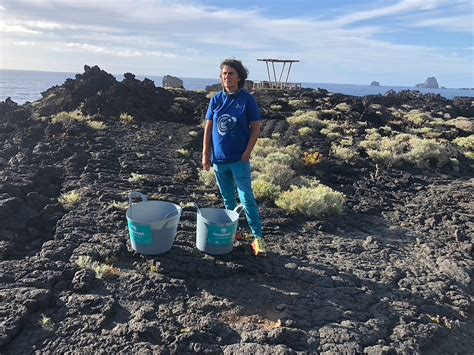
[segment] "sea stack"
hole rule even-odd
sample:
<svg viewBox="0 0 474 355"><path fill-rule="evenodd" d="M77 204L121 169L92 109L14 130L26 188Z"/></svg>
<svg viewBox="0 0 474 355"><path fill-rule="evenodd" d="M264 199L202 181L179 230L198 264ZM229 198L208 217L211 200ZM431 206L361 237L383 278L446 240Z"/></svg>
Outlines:
<svg viewBox="0 0 474 355"><path fill-rule="evenodd" d="M380 86L380 83L377 81L372 81L370 85L371 86Z"/></svg>
<svg viewBox="0 0 474 355"><path fill-rule="evenodd" d="M420 83L415 85L416 88L423 88L438 89L439 87L437 80L435 77L428 77L425 81L424 83Z"/></svg>

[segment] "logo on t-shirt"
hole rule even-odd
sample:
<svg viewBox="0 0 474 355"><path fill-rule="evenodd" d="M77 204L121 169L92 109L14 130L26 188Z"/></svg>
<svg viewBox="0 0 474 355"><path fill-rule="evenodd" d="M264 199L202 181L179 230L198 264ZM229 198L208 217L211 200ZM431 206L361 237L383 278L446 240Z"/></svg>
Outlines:
<svg viewBox="0 0 474 355"><path fill-rule="evenodd" d="M221 115L218 119L217 125L219 134L223 136L229 133L235 127L237 122L237 118L233 117L228 114Z"/></svg>

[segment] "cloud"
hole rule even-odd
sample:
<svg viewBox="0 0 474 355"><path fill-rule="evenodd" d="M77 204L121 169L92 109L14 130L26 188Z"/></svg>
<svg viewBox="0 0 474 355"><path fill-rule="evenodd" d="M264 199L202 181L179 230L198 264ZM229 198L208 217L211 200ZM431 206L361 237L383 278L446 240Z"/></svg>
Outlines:
<svg viewBox="0 0 474 355"><path fill-rule="evenodd" d="M434 0L430 1L420 0L403 0L393 5L365 11L359 11L348 15L342 16L336 21L337 24L342 25L349 25L358 22L382 18L407 13L422 11L432 10L438 7L444 3L449 3L449 1L443 0Z"/></svg>
<svg viewBox="0 0 474 355"><path fill-rule="evenodd" d="M127 50L129 49L121 50L115 50L110 48L102 47L96 45L92 45L87 43L65 43L66 48L58 48L55 50L66 50L67 52L67 47L74 51L83 52L88 52L98 54L103 54L121 57L138 57L144 55L138 51Z"/></svg>
<svg viewBox="0 0 474 355"><path fill-rule="evenodd" d="M393 38L401 28L436 28L442 31L465 31L470 19L466 10L471 4L464 0L405 0L386 5L386 1L371 2L365 5L349 5L337 12L319 13L318 18L308 17L315 12L309 9L299 17L274 17L265 13L264 9L237 9L238 3L224 7L204 5L197 0L177 1L156 0L152 1L123 0L117 1L106 0L98 2L90 0L77 1L29 0L16 0L8 9L10 16L7 26L17 26L15 34L43 34L37 41L37 48L52 48L56 51L78 53L78 59L82 58L81 53L88 58L108 60L112 57L128 58L125 64L117 61L116 65L136 65L142 73L145 67L157 72L171 67L189 76L201 76L214 75L216 62L230 55L247 61L253 72L265 76L267 71L254 60L258 57L283 57L302 60L295 68L295 74L310 81L322 76L338 75L344 72L354 77L371 72L391 73L396 79L398 70L413 73L422 71L428 67L432 70L445 67L460 72L467 67L468 59L454 58L448 54L454 51L458 52L471 44L465 43L456 48L428 47L420 44L427 42L420 41L418 45L403 45L403 37L398 37L396 43L389 41L385 35L389 33ZM311 2L312 7L318 2Z"/></svg>
<svg viewBox="0 0 474 355"><path fill-rule="evenodd" d="M42 32L34 30L29 29L23 26L18 25L0 24L0 32L11 33L26 35L38 35L42 33Z"/></svg>
<svg viewBox="0 0 474 355"><path fill-rule="evenodd" d="M25 21L24 23L25 25L37 28L49 30L56 30L65 29L63 28L65 27L60 24L51 22L35 21Z"/></svg>
<svg viewBox="0 0 474 355"><path fill-rule="evenodd" d="M474 28L473 23L474 19L472 15L466 15L462 16L452 17L437 18L423 19L411 25L414 27L428 27L451 32L464 32L472 34Z"/></svg>
<svg viewBox="0 0 474 355"><path fill-rule="evenodd" d="M13 41L14 45L19 46L36 46L36 42L28 41Z"/></svg>

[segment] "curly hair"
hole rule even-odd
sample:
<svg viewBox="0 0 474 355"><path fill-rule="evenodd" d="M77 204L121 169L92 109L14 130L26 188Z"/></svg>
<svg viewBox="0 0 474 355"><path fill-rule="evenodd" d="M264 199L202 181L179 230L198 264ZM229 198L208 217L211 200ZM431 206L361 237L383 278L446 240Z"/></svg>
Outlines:
<svg viewBox="0 0 474 355"><path fill-rule="evenodd" d="M242 63L241 61L234 59L225 59L221 64L220 66L221 72L224 66L228 66L236 70L237 73L240 79L238 85L239 89L243 88L244 85L249 73L247 69Z"/></svg>

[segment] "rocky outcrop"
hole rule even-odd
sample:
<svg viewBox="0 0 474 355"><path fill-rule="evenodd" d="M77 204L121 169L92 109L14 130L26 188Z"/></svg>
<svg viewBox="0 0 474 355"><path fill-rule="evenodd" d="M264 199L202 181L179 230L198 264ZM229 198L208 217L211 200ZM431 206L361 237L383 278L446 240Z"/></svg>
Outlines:
<svg viewBox="0 0 474 355"><path fill-rule="evenodd" d="M438 83L435 77L428 77L425 81L424 83L416 84L415 87L418 88L423 88L438 89L439 87Z"/></svg>
<svg viewBox="0 0 474 355"><path fill-rule="evenodd" d="M371 86L380 86L380 83L377 81L372 81L370 85Z"/></svg>
<svg viewBox="0 0 474 355"><path fill-rule="evenodd" d="M165 75L162 80L162 86L165 88L177 88L184 89L183 82L180 78L169 75Z"/></svg>

